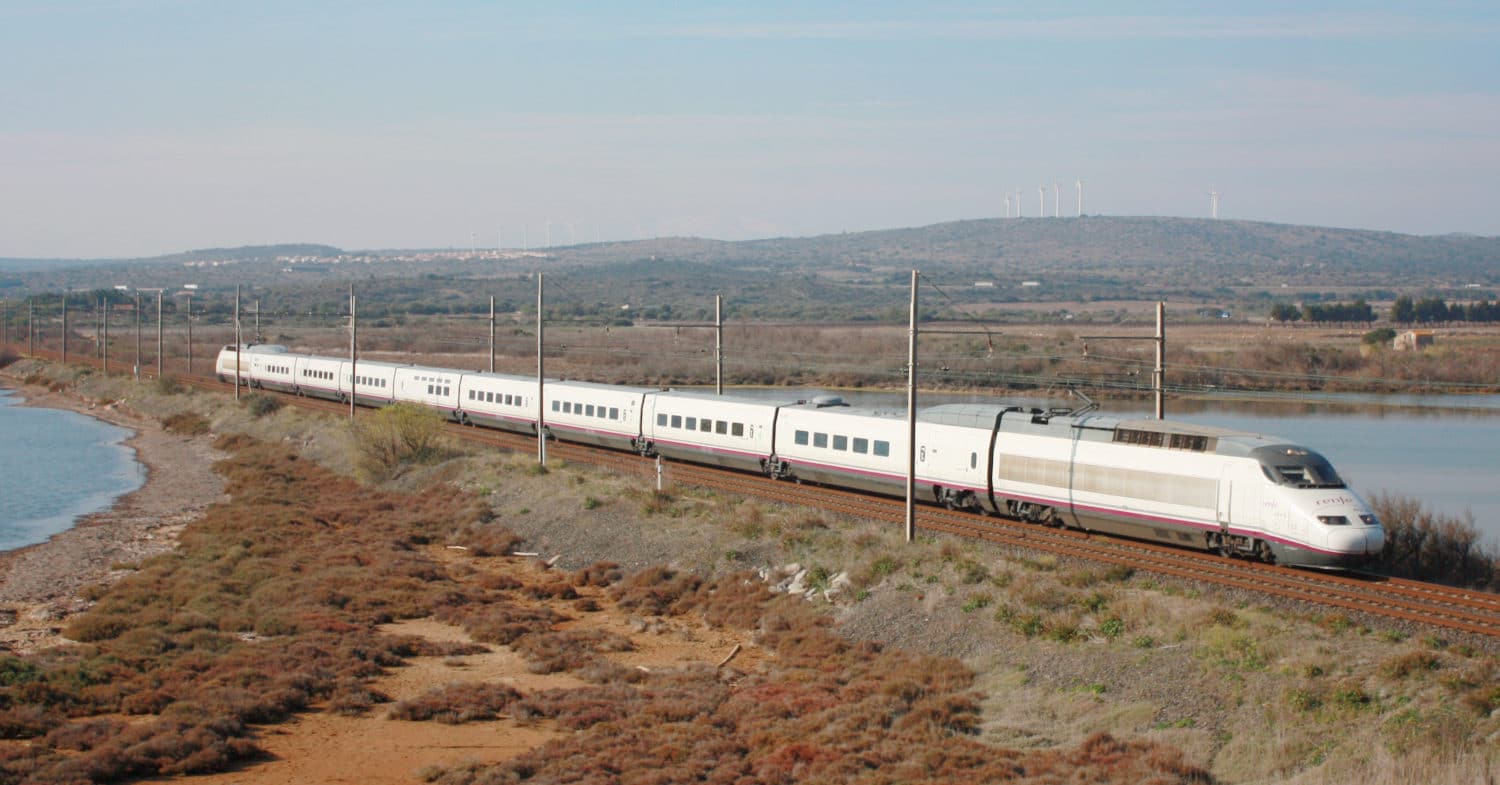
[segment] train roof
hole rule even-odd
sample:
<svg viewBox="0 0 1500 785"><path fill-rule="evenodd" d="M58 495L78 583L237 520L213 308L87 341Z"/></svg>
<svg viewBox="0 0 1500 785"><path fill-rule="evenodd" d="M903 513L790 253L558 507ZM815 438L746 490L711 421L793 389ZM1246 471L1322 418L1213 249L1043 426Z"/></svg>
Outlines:
<svg viewBox="0 0 1500 785"><path fill-rule="evenodd" d="M1088 441L1114 441L1172 447L1234 456L1249 457L1269 446L1291 446L1291 441L1274 435L1260 434L1180 421L1128 418L1090 413L1075 416L1070 410L1030 408L1000 404L949 404L932 407L923 411L920 416L923 421L982 428L993 428L998 416L1002 433L1024 433L1072 438Z"/></svg>
<svg viewBox="0 0 1500 785"><path fill-rule="evenodd" d="M704 401L721 401L730 403L774 407L792 405L808 402L808 399L788 393L787 398L783 399L759 398L734 394L720 395L704 390L671 388L666 390L658 391L658 395Z"/></svg>
<svg viewBox="0 0 1500 785"><path fill-rule="evenodd" d="M658 392L658 388L608 384L595 382L562 379L556 381L548 382L550 386L566 385L568 387L613 392L617 393L624 392L640 394Z"/></svg>

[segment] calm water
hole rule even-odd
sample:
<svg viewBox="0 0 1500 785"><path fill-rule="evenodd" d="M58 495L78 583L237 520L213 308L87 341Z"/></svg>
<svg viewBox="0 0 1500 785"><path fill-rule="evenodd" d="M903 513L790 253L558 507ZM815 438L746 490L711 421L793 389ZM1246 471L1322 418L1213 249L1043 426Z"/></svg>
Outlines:
<svg viewBox="0 0 1500 785"><path fill-rule="evenodd" d="M1417 498L1430 510L1460 517L1470 514L1491 549L1500 551L1500 396L1288 396L1292 400L1167 400L1167 418L1283 437L1324 453L1354 490L1368 497L1379 491ZM903 393L837 392L850 405L905 411L905 397ZM1150 403L1107 401L1100 407L1103 414L1150 418ZM919 397L919 407L950 403L997 402L993 396L930 394ZM818 391L734 390L728 394L779 400L813 397ZM1005 402L1038 407L1078 405L1064 400L1007 398Z"/></svg>
<svg viewBox="0 0 1500 785"><path fill-rule="evenodd" d="M133 451L121 444L132 432L75 412L18 406L14 391L0 389L0 550L7 550L43 541L72 526L78 517L106 509L119 497L140 487L145 477L145 468L135 460Z"/></svg>

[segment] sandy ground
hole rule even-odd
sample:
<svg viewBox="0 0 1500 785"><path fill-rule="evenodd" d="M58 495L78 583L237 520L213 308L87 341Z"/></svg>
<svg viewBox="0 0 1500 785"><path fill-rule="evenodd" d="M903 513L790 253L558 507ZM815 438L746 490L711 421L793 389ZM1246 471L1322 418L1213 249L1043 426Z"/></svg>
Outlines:
<svg viewBox="0 0 1500 785"><path fill-rule="evenodd" d="M72 394L7 382L26 398L23 405L75 410L136 432L125 443L148 470L142 487L118 500L112 509L84 517L72 528L57 534L45 542L0 554L0 647L18 652L32 651L65 642L58 635L68 616L88 606L79 593L84 587L127 574L113 567L129 565L172 549L183 526L201 515L209 505L223 498L223 480L211 467L220 455L209 446L209 437L186 438L165 431L155 419L119 406L97 406Z"/></svg>

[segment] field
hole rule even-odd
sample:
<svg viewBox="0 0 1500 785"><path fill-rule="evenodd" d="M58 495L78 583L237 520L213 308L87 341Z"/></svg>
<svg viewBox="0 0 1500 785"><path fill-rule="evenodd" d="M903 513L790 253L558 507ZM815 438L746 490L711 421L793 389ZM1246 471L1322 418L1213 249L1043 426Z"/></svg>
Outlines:
<svg viewBox="0 0 1500 785"><path fill-rule="evenodd" d="M1165 380L1170 393L1189 396L1272 391L1443 392L1492 393L1500 391L1500 327L1457 324L1433 329L1435 344L1419 352L1399 351L1369 336L1368 326L1289 325L1238 320L1178 319L1185 306L1169 306L1166 331ZM1118 302L1082 306L1072 320L1050 305L1047 318L1036 323L999 324L977 321L927 322L920 325L918 381L923 389L1022 391L1058 394L1071 385L1094 397L1140 396L1149 392L1155 347L1152 303ZM908 333L905 324L728 322L722 331L725 384L905 389ZM715 377L715 332L711 323L636 322L630 325L608 325L551 317L545 328L546 371L549 376L651 386L713 384ZM359 327L360 357L482 370L489 368L489 326L487 316L411 315L362 320ZM294 349L338 356L349 354L347 319L272 316L244 319L243 340L286 344ZM496 319L495 366L500 372L535 375L537 342L534 316L505 312ZM138 342L132 323L112 325L108 350L112 362L140 366L143 373L154 377L159 355L154 325L146 321ZM206 372L219 348L235 341L227 325L201 324L194 329L191 351L194 371ZM169 318L163 333L161 363L166 374L187 371L189 350L185 327ZM99 355L99 326L75 313L69 350L75 357ZM60 352L57 324L44 331L37 348ZM25 332L11 335L13 348L26 352Z"/></svg>
<svg viewBox="0 0 1500 785"><path fill-rule="evenodd" d="M51 367L37 379L76 396L126 406L189 432L202 427L234 456L223 465L233 499L187 527L174 554L123 568L119 582L89 591L93 608L66 621L74 646L6 660L9 736L8 770L102 778L107 771L206 770L276 754L229 776L241 782L318 776L320 762L373 739L412 754L401 775L451 783L605 776L609 766L666 781L751 775L762 780L926 780L1098 781L1371 783L1476 781L1495 769L1492 740L1500 721L1493 643L1452 639L1157 578L939 537L904 545L897 533L863 521L672 486L661 495L634 479L554 462L543 470L524 456L441 449L421 463L397 463L375 486L355 484L354 434L343 421ZM476 753L433 748L425 724L464 720L489 732ZM502 553L534 551L553 568ZM800 575L804 592L772 592ZM391 756L373 761L398 782ZM720 670L735 641L743 651Z"/></svg>

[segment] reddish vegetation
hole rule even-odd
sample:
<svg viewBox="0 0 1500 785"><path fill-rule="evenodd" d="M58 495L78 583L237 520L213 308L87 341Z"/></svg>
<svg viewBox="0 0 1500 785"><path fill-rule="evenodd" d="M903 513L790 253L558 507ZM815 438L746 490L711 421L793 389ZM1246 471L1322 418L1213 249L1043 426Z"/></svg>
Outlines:
<svg viewBox="0 0 1500 785"><path fill-rule="evenodd" d="M463 766L435 775L445 782L911 782L1030 781L1201 782L1208 778L1170 749L1098 736L1075 750L1023 753L988 748L974 739L980 715L971 672L956 662L841 639L805 602L772 595L752 573L708 579L659 567L625 578L617 565L599 564L569 576L549 571L528 580L505 560L469 560L443 548L445 543L482 541L508 550L515 538L489 522L487 508L444 487L406 498L372 491L303 462L281 448L238 440L236 456L224 465L234 503L215 507L183 534L178 552L146 562L138 573L99 593L98 605L69 624L68 635L82 644L29 657L0 657L0 736L28 742L0 742L0 782L100 782L147 775L212 771L258 754L247 729L316 706L356 715L385 700L371 678L413 656L472 653L473 644L441 644L380 634L376 625L396 619L434 617L463 625L476 640L513 647L536 673L568 671L589 686L531 691L490 683L458 684L400 703L391 716L452 722L486 721L507 714L519 723L545 721L574 732L505 763ZM556 606L588 610L604 603L637 616L689 617L713 626L749 630L772 659L750 673L702 665L650 671L620 665L610 655L631 650L632 642L618 633L575 625Z"/></svg>
<svg viewBox="0 0 1500 785"><path fill-rule="evenodd" d="M774 665L754 675L702 667L659 673L620 671L606 683L587 688L543 691L520 699L510 709L519 720L547 718L578 732L502 765L455 767L438 779L442 783L567 782L571 783L658 782L784 783L811 782L1209 782L1208 773L1184 762L1178 752L1151 744L1122 742L1100 734L1075 750L1033 753L996 750L976 742L979 696L971 691L973 674L954 660L915 655L842 639L799 600L776 598L748 574L708 582L658 567L625 580L613 592L619 605L671 615L694 614L718 624L745 624L759 629L759 642L775 655Z"/></svg>

